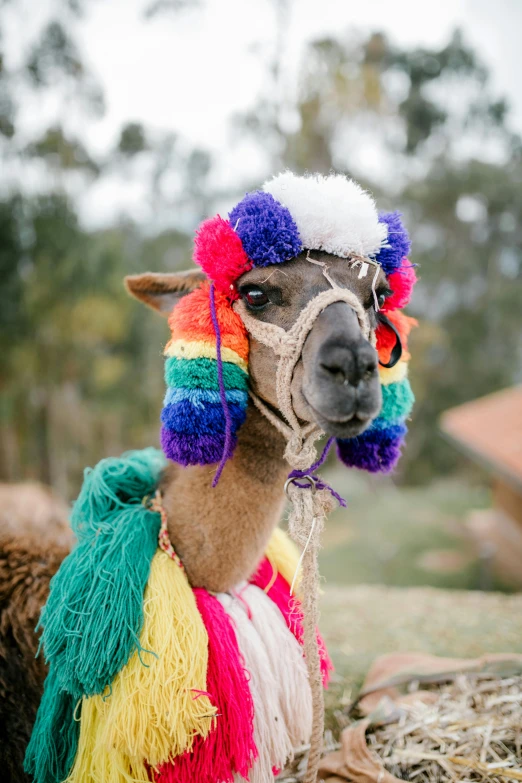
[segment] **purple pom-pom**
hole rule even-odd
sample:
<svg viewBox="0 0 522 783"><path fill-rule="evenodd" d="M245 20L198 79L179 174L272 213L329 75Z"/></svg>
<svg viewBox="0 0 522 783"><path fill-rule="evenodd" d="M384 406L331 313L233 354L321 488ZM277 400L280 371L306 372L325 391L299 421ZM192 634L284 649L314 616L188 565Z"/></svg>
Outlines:
<svg viewBox="0 0 522 783"><path fill-rule="evenodd" d="M387 473L391 471L397 463L401 453L401 449L407 429L404 424L395 424L388 427L372 427L359 436L349 439L337 439L337 446L338 456L346 466L359 468L374 473L378 472Z"/></svg>
<svg viewBox="0 0 522 783"><path fill-rule="evenodd" d="M223 453L225 441L225 434L221 433L213 435L200 435L177 433L162 426L161 435L161 445L166 457L177 463L185 466L198 464L203 465L215 464L220 462ZM237 439L233 437L234 447Z"/></svg>
<svg viewBox="0 0 522 783"><path fill-rule="evenodd" d="M245 196L229 214L229 222L240 238L245 251L255 266L261 267L286 261L298 255L302 249L302 243L297 226L288 209L275 200L271 194L261 191L256 191Z"/></svg>
<svg viewBox="0 0 522 783"><path fill-rule="evenodd" d="M388 238L385 246L381 248L376 256L376 260L380 263L386 275L388 275L400 268L402 260L407 257L410 251L411 245L408 233L402 222L400 212L397 211L388 213L381 213L379 216L379 222L387 224L388 230Z"/></svg>

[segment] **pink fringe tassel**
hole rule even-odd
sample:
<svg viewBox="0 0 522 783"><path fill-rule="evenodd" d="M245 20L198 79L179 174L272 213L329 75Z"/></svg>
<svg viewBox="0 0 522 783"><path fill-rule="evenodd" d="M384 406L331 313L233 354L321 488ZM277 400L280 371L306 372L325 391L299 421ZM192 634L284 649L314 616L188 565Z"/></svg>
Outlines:
<svg viewBox="0 0 522 783"><path fill-rule="evenodd" d="M237 642L235 631L230 619L217 599L202 588L196 588L193 592L208 635L208 654L207 687L214 705L219 709L215 727L206 740L196 735L191 753L185 753L174 761L161 765L154 776L157 783L233 783L235 772L246 779L258 753L254 740L254 706L248 682L248 677Z"/></svg>
<svg viewBox="0 0 522 783"><path fill-rule="evenodd" d="M290 585L279 572L274 579L274 569L266 556L261 562L257 570L251 578L249 582L264 590L268 585L272 585L266 593L280 610L290 630L301 645L303 642L303 628L302 623L303 617L299 600L290 594ZM318 630L317 635L319 647L323 685L326 689L329 682L331 672L334 668L327 651L326 646Z"/></svg>

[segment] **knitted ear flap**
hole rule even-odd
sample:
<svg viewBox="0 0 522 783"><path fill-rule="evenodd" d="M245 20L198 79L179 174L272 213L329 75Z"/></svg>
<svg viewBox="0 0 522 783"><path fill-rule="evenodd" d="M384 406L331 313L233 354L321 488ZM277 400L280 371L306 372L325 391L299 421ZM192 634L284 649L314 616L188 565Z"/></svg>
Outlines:
<svg viewBox="0 0 522 783"><path fill-rule="evenodd" d="M174 307L169 319L171 337L165 349L165 376L167 391L161 416L162 426L161 439L163 451L168 458L183 465L203 465L219 463L224 455L231 456L237 441L237 431L245 420L248 398L248 337L240 317L234 312L227 297L206 283L185 297ZM215 323L219 327L221 364L222 370L221 377L227 406L222 403L218 368L217 337ZM228 417L229 442L226 438Z"/></svg>
<svg viewBox="0 0 522 783"><path fill-rule="evenodd" d="M376 257L386 274L393 295L388 298L382 310L383 314L376 331L379 372L383 399L381 412L368 429L359 436L349 439L337 439L338 456L345 465L364 469L370 472L390 472L398 461L407 431L406 420L409 416L414 402L414 396L407 377L409 356L407 338L416 321L402 313L401 309L409 302L416 279L415 270L406 257L410 248L409 238L398 212L382 214L378 220L388 226L388 240ZM402 354L399 361L393 363L397 353L397 337L402 345Z"/></svg>

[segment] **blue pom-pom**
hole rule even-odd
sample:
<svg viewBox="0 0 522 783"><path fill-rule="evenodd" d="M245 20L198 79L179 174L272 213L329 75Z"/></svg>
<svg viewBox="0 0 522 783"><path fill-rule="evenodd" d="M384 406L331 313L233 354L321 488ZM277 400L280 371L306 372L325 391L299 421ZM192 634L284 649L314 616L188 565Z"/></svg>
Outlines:
<svg viewBox="0 0 522 783"><path fill-rule="evenodd" d="M197 408L202 408L205 404L210 403L221 404L221 397L219 391L197 388L193 389L168 387L164 399L164 407L186 400L190 402ZM227 389L225 393L226 399L228 403L234 403L243 407L246 409L248 401L248 392L237 389Z"/></svg>
<svg viewBox="0 0 522 783"><path fill-rule="evenodd" d="M379 222L387 224L388 230L388 236L386 245L382 247L376 256L376 260L380 263L386 275L390 274L400 268L402 260L409 255L411 245L408 233L402 222L400 212L396 211L388 213L381 213L379 216Z"/></svg>
<svg viewBox="0 0 522 783"><path fill-rule="evenodd" d="M275 200L271 194L261 191L256 191L245 196L229 214L229 220L241 240L244 250L255 266L261 267L286 261L298 255L302 249L302 243L297 226L288 209Z"/></svg>
<svg viewBox="0 0 522 783"><path fill-rule="evenodd" d="M161 415L162 424L167 428L176 432L193 435L209 435L225 432L225 417L222 403L207 403L197 406L187 399L168 405L163 408ZM228 407L232 423L232 432L235 433L244 422L246 415L246 405L240 405L229 402Z"/></svg>

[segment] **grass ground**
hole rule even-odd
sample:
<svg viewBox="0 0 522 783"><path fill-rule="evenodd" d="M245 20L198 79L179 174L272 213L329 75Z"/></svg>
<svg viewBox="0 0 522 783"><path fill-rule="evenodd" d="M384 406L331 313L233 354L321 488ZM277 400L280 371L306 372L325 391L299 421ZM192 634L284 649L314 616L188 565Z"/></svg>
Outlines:
<svg viewBox="0 0 522 783"><path fill-rule="evenodd" d="M397 488L390 479L376 478L334 465L325 472L327 479L347 500L349 507L335 511L328 520L323 535L320 567L324 582L321 627L337 670L327 701L333 706L347 701L360 686L372 661L381 654L399 651L422 651L442 656L475 657L488 652L522 652L522 595L480 591L481 587L506 591L506 586L491 573L487 562L481 558L468 534L465 521L470 510L489 506L490 499L485 489L455 480L440 481L428 487Z"/></svg>
<svg viewBox="0 0 522 783"><path fill-rule="evenodd" d="M321 627L336 669L326 700L329 714L340 705L349 703L361 685L370 665L377 656L392 652L421 651L441 656L473 658L491 652L522 652L522 594L510 595L504 594L417 587L399 588L371 585L348 586L328 586L322 598Z"/></svg>
<svg viewBox="0 0 522 783"><path fill-rule="evenodd" d="M477 589L481 587L503 590L507 587L489 571L487 562L481 558L467 532L465 520L469 510L489 506L489 496L486 490L453 479L418 488L397 488L390 479L377 478L353 471L348 471L337 465L326 471L327 478L349 503L347 509L338 509L329 518L323 536L323 549L320 556L321 573L328 584L383 584L395 586L418 586L423 585L461 589Z"/></svg>

